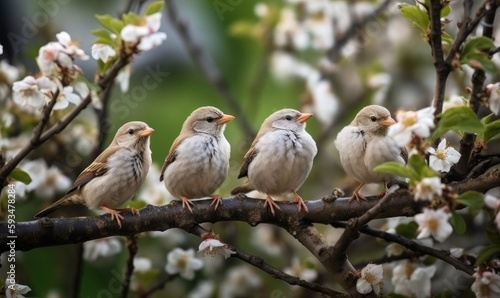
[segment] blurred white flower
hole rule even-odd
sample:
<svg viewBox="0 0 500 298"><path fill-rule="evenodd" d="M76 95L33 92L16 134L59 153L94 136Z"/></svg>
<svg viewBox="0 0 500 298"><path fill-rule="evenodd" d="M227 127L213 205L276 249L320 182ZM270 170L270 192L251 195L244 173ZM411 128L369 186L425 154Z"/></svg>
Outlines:
<svg viewBox="0 0 500 298"><path fill-rule="evenodd" d="M126 93L128 91L129 87L130 76L131 70L130 64L128 64L128 65L122 68L118 74L115 79L115 82L119 84L121 92L124 93Z"/></svg>
<svg viewBox="0 0 500 298"><path fill-rule="evenodd" d="M388 134L391 137L401 146L407 146L410 142L413 134L414 134L422 138L426 138L430 136L430 132L434 125L434 108L429 107L416 111L400 111L396 113L397 123L389 127Z"/></svg>
<svg viewBox="0 0 500 298"><path fill-rule="evenodd" d="M221 255L226 259L232 256L231 255L231 254L235 254L236 252L229 249L227 244L224 243L217 239L209 238L207 238L202 241L199 246L198 251L199 252L201 252L203 256L207 256L208 255L212 256L217 255Z"/></svg>
<svg viewBox="0 0 500 298"><path fill-rule="evenodd" d="M494 210L495 216L495 217L494 221L496 225L498 230L500 230L500 204L500 200L496 197L490 194L491 193L486 193L484 197L485 205Z"/></svg>
<svg viewBox="0 0 500 298"><path fill-rule="evenodd" d="M500 296L500 275L494 273L489 271L485 271L481 272L477 272L472 275L476 278L471 287L471 289L475 294L477 298L494 298Z"/></svg>
<svg viewBox="0 0 500 298"><path fill-rule="evenodd" d="M426 177L417 183L415 187L414 196L415 201L431 201L435 195L440 196L442 195L442 191L444 186L441 182L440 177Z"/></svg>
<svg viewBox="0 0 500 298"><path fill-rule="evenodd" d="M228 272L227 276L221 286L219 296L220 298L224 298L245 297L249 293L253 292L262 285L262 281L252 268L247 265L242 265L240 266L231 268Z"/></svg>
<svg viewBox="0 0 500 298"><path fill-rule="evenodd" d="M434 276L436 269L435 265L424 267L415 267L411 262L404 262L395 267L394 268L391 282L394 286L394 293L402 295L406 297L427 298L431 296L431 278Z"/></svg>
<svg viewBox="0 0 500 298"><path fill-rule="evenodd" d="M64 52L71 56L75 56L78 58L82 60L86 60L89 58L82 49L79 48L76 42L72 41L70 36L67 32L63 31L57 34L56 33L56 37L59 42L64 48Z"/></svg>
<svg viewBox="0 0 500 298"><path fill-rule="evenodd" d="M65 86L59 93L57 99L57 100L53 108L53 110L61 110L67 108L69 105L69 103L74 103L72 104L76 105L80 104L81 100L80 96L75 93L74 92L74 88L71 86Z"/></svg>
<svg viewBox="0 0 500 298"><path fill-rule="evenodd" d="M332 89L331 85L329 81L324 79L317 79L314 75L314 77L308 79L307 85L313 99L313 105L312 110L313 113L323 125L327 126L331 124L335 119L336 114L339 109L339 101L337 97L334 93Z"/></svg>
<svg viewBox="0 0 500 298"><path fill-rule="evenodd" d="M93 44L92 47L91 51L92 57L96 60L101 60L105 63L111 58L116 56L116 52L113 48L108 45L104 44Z"/></svg>
<svg viewBox="0 0 500 298"><path fill-rule="evenodd" d="M3 53L3 45L0 44L0 55L4 54Z"/></svg>
<svg viewBox="0 0 500 298"><path fill-rule="evenodd" d="M382 73L377 73L371 76L368 80L368 85L375 90L372 101L374 104L383 105L385 102L390 85L392 82L392 76L388 73L380 72Z"/></svg>
<svg viewBox="0 0 500 298"><path fill-rule="evenodd" d="M19 75L19 69L16 67L11 65L5 60L1 60L0 63L0 102L4 100L6 98L10 91L11 86L10 86L14 81L18 79Z"/></svg>
<svg viewBox="0 0 500 298"><path fill-rule="evenodd" d="M304 266L297 257L294 257L292 261L292 265L291 266L284 269L283 272L296 277L305 281L310 282L314 281L317 277L319 273L315 270Z"/></svg>
<svg viewBox="0 0 500 298"><path fill-rule="evenodd" d="M31 178L31 182L26 186L26 191L30 192L35 190L42 186L45 182L47 170L47 166L44 160L40 158L35 160L29 160L21 164L20 168L28 174Z"/></svg>
<svg viewBox="0 0 500 298"><path fill-rule="evenodd" d="M388 257L395 256L400 256L405 251L405 247L399 244L395 243L390 243L390 244L386 246L385 250Z"/></svg>
<svg viewBox="0 0 500 298"><path fill-rule="evenodd" d="M6 298L24 298L23 294L27 294L32 289L28 286L24 285L22 285L15 283L15 279L14 281L8 278L7 278L5 282L5 292Z"/></svg>
<svg viewBox="0 0 500 298"><path fill-rule="evenodd" d="M147 271L151 269L152 267L152 262L150 258L142 257L135 257L133 261L134 268L134 272L138 272L142 273Z"/></svg>
<svg viewBox="0 0 500 298"><path fill-rule="evenodd" d="M274 76L280 81L284 81L293 77L296 76L296 70L300 67L301 63L296 58L289 54L285 52L281 51L274 51L271 57L271 69Z"/></svg>
<svg viewBox="0 0 500 298"><path fill-rule="evenodd" d="M196 287L186 296L189 298L209 298L213 297L214 289L215 291L215 286L214 282L206 280L202 281L196 285Z"/></svg>
<svg viewBox="0 0 500 298"><path fill-rule="evenodd" d="M275 44L279 47L286 47L290 42L293 47L300 50L307 48L309 44L309 37L303 25L297 19L295 12L290 8L286 7L281 10L280 20L275 27L274 38Z"/></svg>
<svg viewBox="0 0 500 298"><path fill-rule="evenodd" d="M461 156L461 154L451 146L446 147L447 142L444 137L436 149L430 146L427 150L428 153L430 153L429 160L429 166L436 171L444 172L448 172L454 164L458 162Z"/></svg>
<svg viewBox="0 0 500 298"><path fill-rule="evenodd" d="M417 237L417 239L425 238L431 236L440 243L444 241L453 233L453 228L448 221L451 216L452 215L443 208L435 210L427 208L423 208L423 213L418 214L414 216L415 220L419 226L418 228L419 234Z"/></svg>
<svg viewBox="0 0 500 298"><path fill-rule="evenodd" d="M157 206L165 205L175 199L168 191L162 183L158 183L158 178L160 175L160 170L156 164L152 164L149 171L145 181L138 195L139 198L148 204L152 205Z"/></svg>
<svg viewBox="0 0 500 298"><path fill-rule="evenodd" d="M284 247L286 244L282 237L280 235L281 231L278 227L271 225L262 224L255 227L252 231L252 242L258 244L257 247L262 250L266 253L272 256L276 256L281 255L284 251Z"/></svg>
<svg viewBox="0 0 500 298"><path fill-rule="evenodd" d="M463 106L465 105L465 102L463 97L459 95L451 95L448 100L444 101L443 105L443 109L442 111L443 113L447 110L451 108Z"/></svg>
<svg viewBox="0 0 500 298"><path fill-rule="evenodd" d="M160 238L161 242L165 244L168 247L174 247L183 244L186 240L186 234L181 230L176 228L172 228L164 231L153 231L149 232L149 233L151 237Z"/></svg>
<svg viewBox="0 0 500 298"><path fill-rule="evenodd" d="M166 33L160 32L156 32L160 29L161 21L161 13L155 13L144 18L144 25L140 26L132 25L130 24L125 26L122 30L120 34L121 38L125 41L133 44L137 44L137 49L143 51L147 51L161 44L167 37Z"/></svg>
<svg viewBox="0 0 500 298"><path fill-rule="evenodd" d="M269 13L269 8L267 4L262 2L258 2L254 7L254 11L255 15L259 17L259 18L263 18L267 16Z"/></svg>
<svg viewBox="0 0 500 298"><path fill-rule="evenodd" d="M195 257L195 253L193 249L185 250L178 248L174 248L167 256L167 264L165 269L168 274L180 274L184 279L192 280L195 276L194 272L202 268L203 266L203 262Z"/></svg>
<svg viewBox="0 0 500 298"><path fill-rule="evenodd" d="M105 238L97 239L88 241L83 244L84 248L83 258L88 261L94 261L101 257L108 257L117 254L122 250L122 246L120 242L117 237L107 237Z"/></svg>
<svg viewBox="0 0 500 298"><path fill-rule="evenodd" d="M357 279L356 287L357 291L362 294L367 294L373 291L375 294L380 295L380 285L383 284L383 270L382 265L368 264L361 271L361 277Z"/></svg>
<svg viewBox="0 0 500 298"><path fill-rule="evenodd" d="M455 258L460 258L462 257L464 252L464 248L450 248L450 255L454 257Z"/></svg>
<svg viewBox="0 0 500 298"><path fill-rule="evenodd" d="M49 94L51 93L52 88L54 88L54 84L46 77L40 77L36 79L31 76L26 76L23 80L19 81L13 83L13 99L15 103L21 106L29 105L35 107L40 107L45 104L47 100L50 100Z"/></svg>
<svg viewBox="0 0 500 298"><path fill-rule="evenodd" d="M56 194L65 192L69 189L72 184L71 179L66 176L55 166L51 166L51 167L47 169L44 176L45 180L40 186L35 189L35 193L37 197L44 199L53 199Z"/></svg>
<svg viewBox="0 0 500 298"><path fill-rule="evenodd" d="M310 17L306 19L304 25L306 29L310 34L312 38L311 43L312 48L319 50L327 50L333 46L334 42L334 25L331 18L323 12L321 14Z"/></svg>
<svg viewBox="0 0 500 298"><path fill-rule="evenodd" d="M408 217L399 216L399 217L386 218L386 231L387 233L396 234L396 230L397 226L401 224L405 224L409 223L413 221L413 218L409 217Z"/></svg>
<svg viewBox="0 0 500 298"><path fill-rule="evenodd" d="M489 95L489 107L492 112L497 115L500 115L500 82L498 82L494 84L488 84L486 87L486 94Z"/></svg>

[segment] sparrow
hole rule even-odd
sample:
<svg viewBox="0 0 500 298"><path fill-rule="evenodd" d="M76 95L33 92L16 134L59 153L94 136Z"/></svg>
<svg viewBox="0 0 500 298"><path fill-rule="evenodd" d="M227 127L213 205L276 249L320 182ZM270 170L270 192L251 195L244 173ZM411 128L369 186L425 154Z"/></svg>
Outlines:
<svg viewBox="0 0 500 298"><path fill-rule="evenodd" d="M161 170L160 181L164 181L166 188L172 195L181 199L183 207L192 212L193 203L189 199L210 197L214 200L211 205L215 205L216 210L222 200L221 196L214 193L225 180L229 170L230 146L224 135L226 123L234 119L234 116L224 114L221 110L211 106L205 106L195 110L186 118L179 135L174 141L166 158Z"/></svg>
<svg viewBox="0 0 500 298"><path fill-rule="evenodd" d="M298 205L299 212L303 209L308 213L308 209L303 200L297 193L311 171L313 160L317 152L316 144L312 137L305 131L306 121L311 118L312 114L304 113L291 109L282 109L269 116L263 123L249 150L245 155L238 178L248 177L248 182L243 185L232 190L233 195L256 190L266 194L266 199L264 207L269 206L271 213L275 214L274 208L281 209L272 199L271 195L280 195L287 192L292 192Z"/></svg>
<svg viewBox="0 0 500 298"><path fill-rule="evenodd" d="M391 161L406 164L408 159L408 154L406 148L399 146L391 137L387 136L388 127L396 123L387 109L381 106L375 105L369 105L360 110L351 123L339 132L334 142L336 147L339 151L341 163L346 173L354 178L361 183L354 191L349 203L354 200L358 201L367 199L359 192L366 183L384 183L384 189L378 196L383 196L388 192L387 183L396 177L388 173L376 172L373 169L380 164Z"/></svg>
<svg viewBox="0 0 500 298"><path fill-rule="evenodd" d="M134 121L125 124L118 129L110 145L86 168L81 172L66 195L34 216L36 218L44 217L62 206L77 204L82 204L90 208L99 208L110 214L112 220L116 220L120 229L123 216L119 213L129 211L136 215L140 214L133 208L120 208L126 201L132 198L135 193L144 182L152 162L150 146L150 135L155 131L144 122Z"/></svg>

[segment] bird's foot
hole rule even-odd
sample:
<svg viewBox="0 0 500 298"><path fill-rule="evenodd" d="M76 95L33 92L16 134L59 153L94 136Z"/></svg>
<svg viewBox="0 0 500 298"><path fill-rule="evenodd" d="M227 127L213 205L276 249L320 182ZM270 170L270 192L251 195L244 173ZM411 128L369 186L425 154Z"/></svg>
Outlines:
<svg viewBox="0 0 500 298"><path fill-rule="evenodd" d="M382 191L378 194L378 197L382 198L383 197L388 193L388 190L387 183L384 183L384 187Z"/></svg>
<svg viewBox="0 0 500 298"><path fill-rule="evenodd" d="M116 220L120 229L121 229L122 226L121 221L124 217L119 213L125 210L132 209L136 211L138 215L138 211L137 210L132 208L124 209L112 209L105 206L98 207L111 215L111 221Z"/></svg>
<svg viewBox="0 0 500 298"><path fill-rule="evenodd" d="M295 199L295 201L298 205L298 212L300 212L303 208L306 213L308 212L308 208L305 204L302 198L298 195L296 191L292 191L294 195Z"/></svg>
<svg viewBox="0 0 500 298"><path fill-rule="evenodd" d="M194 203L186 197L182 196L181 197L182 203L182 207L185 208L187 208L192 214L193 212L193 211L191 207L192 206L194 206Z"/></svg>
<svg viewBox="0 0 500 298"><path fill-rule="evenodd" d="M269 204L269 208L273 216L275 215L274 207L275 207L279 210L281 210L281 208L277 205L269 194L267 194L264 205L264 208L268 206Z"/></svg>
<svg viewBox="0 0 500 298"><path fill-rule="evenodd" d="M357 201L359 204L361 200L367 201L367 200L363 195L358 192L354 192L352 197L349 199L348 203L351 203L353 201Z"/></svg>
<svg viewBox="0 0 500 298"><path fill-rule="evenodd" d="M210 204L211 206L215 204L214 210L218 210L217 209L220 204L222 204L222 197L220 195L216 194L215 194L211 196L213 200L211 204Z"/></svg>

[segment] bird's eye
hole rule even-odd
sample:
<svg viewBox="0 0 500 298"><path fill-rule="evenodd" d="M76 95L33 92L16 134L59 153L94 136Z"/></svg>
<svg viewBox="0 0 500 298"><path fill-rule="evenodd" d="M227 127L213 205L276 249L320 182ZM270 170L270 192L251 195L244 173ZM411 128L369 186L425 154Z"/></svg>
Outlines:
<svg viewBox="0 0 500 298"><path fill-rule="evenodd" d="M130 135L133 135L134 131L133 129L130 129L126 132Z"/></svg>
<svg viewBox="0 0 500 298"><path fill-rule="evenodd" d="M376 122L377 120L378 119L374 116L371 116L370 119L372 122Z"/></svg>
<svg viewBox="0 0 500 298"><path fill-rule="evenodd" d="M293 119L292 118L290 115L286 115L285 118L288 122L289 121Z"/></svg>
<svg viewBox="0 0 500 298"><path fill-rule="evenodd" d="M204 119L206 120L206 121L210 123L214 121L214 118L210 117L208 117Z"/></svg>

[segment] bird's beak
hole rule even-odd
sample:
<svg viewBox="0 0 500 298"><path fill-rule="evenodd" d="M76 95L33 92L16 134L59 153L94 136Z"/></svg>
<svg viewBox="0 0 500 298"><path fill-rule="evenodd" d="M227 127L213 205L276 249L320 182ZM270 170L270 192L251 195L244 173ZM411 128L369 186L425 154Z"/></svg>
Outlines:
<svg viewBox="0 0 500 298"><path fill-rule="evenodd" d="M220 124L224 124L228 122L233 120L235 117L231 115L224 115L224 116L220 118L217 122Z"/></svg>
<svg viewBox="0 0 500 298"><path fill-rule="evenodd" d="M148 127L144 129L138 133L139 136L144 137L150 136L154 131L154 129L149 127Z"/></svg>
<svg viewBox="0 0 500 298"><path fill-rule="evenodd" d="M313 116L312 114L308 113L301 113L301 117L300 115L297 119L298 122L303 123L304 123Z"/></svg>
<svg viewBox="0 0 500 298"><path fill-rule="evenodd" d="M392 117L388 117L388 118L379 122L381 124L388 127L389 126L390 126L396 123L396 122Z"/></svg>

